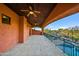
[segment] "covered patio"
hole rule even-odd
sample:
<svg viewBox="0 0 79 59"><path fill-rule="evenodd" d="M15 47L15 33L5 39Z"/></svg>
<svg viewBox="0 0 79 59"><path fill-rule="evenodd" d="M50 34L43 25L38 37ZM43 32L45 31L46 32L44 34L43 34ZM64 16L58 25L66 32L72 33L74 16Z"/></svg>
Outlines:
<svg viewBox="0 0 79 59"><path fill-rule="evenodd" d="M26 56L31 55L36 55L43 56L41 55L46 56L44 55L49 56L63 56L64 54L61 50L56 47L54 43L52 43L49 39L44 36L44 27L51 23L52 22L56 21L60 19L75 13L78 13L79 11L79 4L75 3L77 4L71 3L73 4L67 3L54 3L50 4L46 3L47 4L39 3L34 4L36 3L8 3L6 4L0 4L0 54L3 55L19 55L17 56L22 55ZM39 31L33 29L34 27L38 27L42 29Z"/></svg>

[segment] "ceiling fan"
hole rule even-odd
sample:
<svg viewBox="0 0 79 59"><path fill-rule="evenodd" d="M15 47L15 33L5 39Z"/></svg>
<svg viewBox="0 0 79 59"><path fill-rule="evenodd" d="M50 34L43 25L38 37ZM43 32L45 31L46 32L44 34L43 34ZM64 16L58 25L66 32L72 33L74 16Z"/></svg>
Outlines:
<svg viewBox="0 0 79 59"><path fill-rule="evenodd" d="M31 6L29 6L29 10L20 10L23 12L28 12L27 16L30 17L28 16L33 15L35 17L37 17L37 14L36 13L40 14L40 11L33 10Z"/></svg>

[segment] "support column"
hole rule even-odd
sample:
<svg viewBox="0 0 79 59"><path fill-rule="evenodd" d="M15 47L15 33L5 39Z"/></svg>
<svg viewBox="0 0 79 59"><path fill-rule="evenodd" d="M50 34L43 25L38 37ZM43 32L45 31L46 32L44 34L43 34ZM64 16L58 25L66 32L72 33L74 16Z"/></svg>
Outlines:
<svg viewBox="0 0 79 59"><path fill-rule="evenodd" d="M23 38L24 34L24 18L25 17L21 16L19 18L19 43L23 43L24 37Z"/></svg>
<svg viewBox="0 0 79 59"><path fill-rule="evenodd" d="M25 16L20 16L19 19L19 43L23 43L26 42L27 38L28 40L29 34L29 30L30 26L28 22L27 23L27 18L23 17Z"/></svg>
<svg viewBox="0 0 79 59"><path fill-rule="evenodd" d="M42 28L42 36L44 33L44 28L42 26L41 30Z"/></svg>
<svg viewBox="0 0 79 59"><path fill-rule="evenodd" d="M32 27L30 27L30 32L29 32L31 36L32 34Z"/></svg>

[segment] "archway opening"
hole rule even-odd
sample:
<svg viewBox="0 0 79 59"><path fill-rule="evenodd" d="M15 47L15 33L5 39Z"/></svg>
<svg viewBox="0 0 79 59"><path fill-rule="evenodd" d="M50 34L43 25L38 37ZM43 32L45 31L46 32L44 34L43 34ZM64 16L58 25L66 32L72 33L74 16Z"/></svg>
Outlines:
<svg viewBox="0 0 79 59"><path fill-rule="evenodd" d="M40 27L34 26L36 27L32 27L32 35L42 35L42 28Z"/></svg>
<svg viewBox="0 0 79 59"><path fill-rule="evenodd" d="M32 27L33 30L41 31L41 28L39 27Z"/></svg>

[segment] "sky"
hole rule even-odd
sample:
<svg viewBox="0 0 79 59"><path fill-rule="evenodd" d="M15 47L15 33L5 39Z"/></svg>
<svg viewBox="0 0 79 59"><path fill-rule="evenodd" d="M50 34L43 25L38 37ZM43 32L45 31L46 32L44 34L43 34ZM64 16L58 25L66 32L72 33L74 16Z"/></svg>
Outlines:
<svg viewBox="0 0 79 59"><path fill-rule="evenodd" d="M41 31L41 28L39 27L33 27L32 29L38 30Z"/></svg>
<svg viewBox="0 0 79 59"><path fill-rule="evenodd" d="M45 27L45 29L58 30L56 29L63 28L67 28L77 26L79 26L79 13L77 13L72 15L71 15L64 18L58 20L54 22L53 22Z"/></svg>

